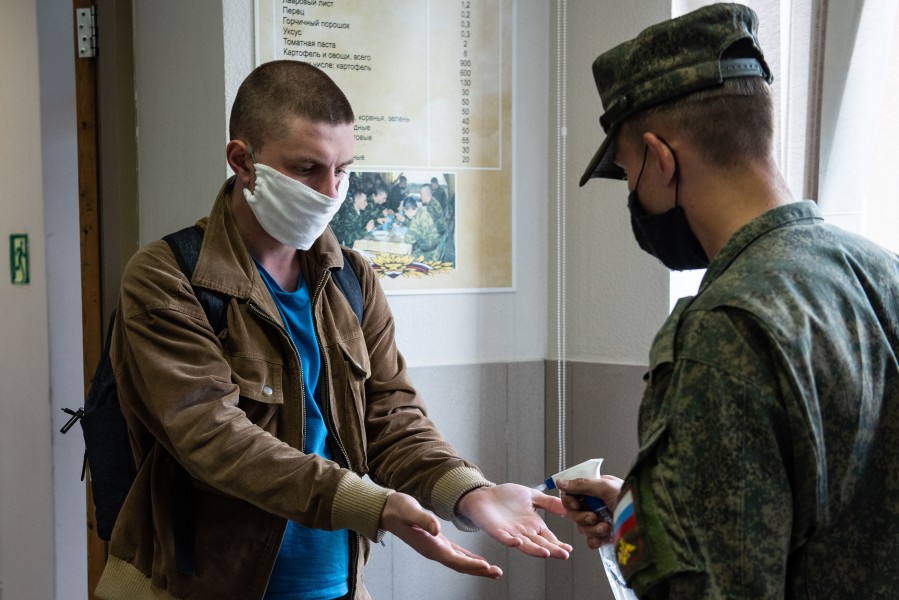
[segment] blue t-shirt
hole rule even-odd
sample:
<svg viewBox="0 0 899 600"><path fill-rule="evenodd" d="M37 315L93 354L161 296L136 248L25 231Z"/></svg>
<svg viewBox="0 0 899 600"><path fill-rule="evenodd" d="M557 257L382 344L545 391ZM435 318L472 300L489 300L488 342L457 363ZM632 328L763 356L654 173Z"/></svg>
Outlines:
<svg viewBox="0 0 899 600"><path fill-rule="evenodd" d="M349 560L349 536L347 530L328 531L303 527L293 521L289 521L265 597L270 600L332 600L348 594ZM302 369L305 394L306 432L304 452L319 455L327 459L331 458L327 428L321 412L319 382L321 370L321 355L313 326L311 300L304 278L300 275L298 289L294 292L285 292L257 261L257 267L277 306L289 333L298 351Z"/></svg>

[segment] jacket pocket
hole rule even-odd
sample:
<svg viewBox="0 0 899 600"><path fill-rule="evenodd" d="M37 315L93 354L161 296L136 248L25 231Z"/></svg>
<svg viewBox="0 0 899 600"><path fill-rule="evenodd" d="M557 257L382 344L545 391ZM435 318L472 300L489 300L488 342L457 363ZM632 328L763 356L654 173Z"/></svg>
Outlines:
<svg viewBox="0 0 899 600"><path fill-rule="evenodd" d="M366 345L363 336L357 337L339 341L338 345L346 362L350 364L356 376L360 377L364 380L369 378L371 374L370 361Z"/></svg>
<svg viewBox="0 0 899 600"><path fill-rule="evenodd" d="M284 400L283 379L283 370L281 366L262 359L243 356L229 355L225 357L231 365L233 382L239 386L241 396L258 402L268 404L283 404Z"/></svg>
<svg viewBox="0 0 899 600"><path fill-rule="evenodd" d="M368 351L363 336L338 341L330 350L334 396L332 402L335 425L344 444L350 463L350 468L359 473L367 473L367 444L365 423L366 415L366 381L371 375Z"/></svg>

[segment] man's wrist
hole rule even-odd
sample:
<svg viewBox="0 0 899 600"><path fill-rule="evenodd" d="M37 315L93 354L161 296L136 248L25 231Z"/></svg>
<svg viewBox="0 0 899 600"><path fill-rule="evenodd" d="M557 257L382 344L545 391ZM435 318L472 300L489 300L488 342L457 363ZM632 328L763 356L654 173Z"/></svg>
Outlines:
<svg viewBox="0 0 899 600"><path fill-rule="evenodd" d="M492 482L484 478L482 473L478 469L467 466L462 466L451 470L443 475L434 486L429 503L431 508L439 518L452 522L458 528L464 531L477 531L476 527L466 519L457 514L456 509L462 496L466 493L481 487L492 486Z"/></svg>
<svg viewBox="0 0 899 600"><path fill-rule="evenodd" d="M480 484L467 490L463 491L456 503L454 509L454 513L458 516L468 518L463 504L468 504L473 500L472 495L477 496L476 492L483 490L492 486L485 484Z"/></svg>

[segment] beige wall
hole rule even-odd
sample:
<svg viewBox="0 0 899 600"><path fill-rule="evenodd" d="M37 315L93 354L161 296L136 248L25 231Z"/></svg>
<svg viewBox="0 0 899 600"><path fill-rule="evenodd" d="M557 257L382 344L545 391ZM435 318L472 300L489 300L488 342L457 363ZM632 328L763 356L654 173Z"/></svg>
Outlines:
<svg viewBox="0 0 899 600"><path fill-rule="evenodd" d="M554 204L560 201L559 189L567 208L566 281L562 300L551 277L549 286L551 315L556 315L561 300L565 302L567 319L565 358L574 361L631 365L645 363L651 341L668 312L669 272L654 259L639 250L634 240L626 207L627 187L621 182L595 179L578 188L579 178L605 136L598 122L602 106L592 76L592 62L600 53L634 36L650 24L670 17L671 0L641 0L637 3L588 0L553 0L552 46L554 59L549 89L552 97L557 97L560 78L564 78L565 87L564 120L560 123L556 102L549 114L555 127L563 126L566 134L562 140L562 163L551 162L550 217L555 225ZM555 319L551 317L549 358L560 359L553 343L558 333ZM557 273L557 253L549 252L549 271ZM549 157L557 157L554 147Z"/></svg>
<svg viewBox="0 0 899 600"><path fill-rule="evenodd" d="M41 130L39 104L37 19L35 0L1 0L0 5L0 133L0 180L4 184L0 196L0 271L0 302L4 307L4 316L0 324L0 478L0 595L9 598L53 598L54 531L51 459L46 267L42 194ZM28 233L31 272L29 285L12 285L9 268L9 235Z"/></svg>

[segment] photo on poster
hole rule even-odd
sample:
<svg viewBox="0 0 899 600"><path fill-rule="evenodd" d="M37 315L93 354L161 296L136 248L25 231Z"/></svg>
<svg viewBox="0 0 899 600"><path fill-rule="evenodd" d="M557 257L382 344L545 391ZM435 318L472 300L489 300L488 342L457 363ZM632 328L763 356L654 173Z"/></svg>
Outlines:
<svg viewBox="0 0 899 600"><path fill-rule="evenodd" d="M367 258L379 276L391 279L435 277L455 271L456 225L455 213L456 197L456 177L454 173L442 173L426 171L405 171L401 172L351 172L349 189L341 207L331 223L331 227L341 244L352 248Z"/></svg>

